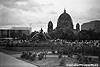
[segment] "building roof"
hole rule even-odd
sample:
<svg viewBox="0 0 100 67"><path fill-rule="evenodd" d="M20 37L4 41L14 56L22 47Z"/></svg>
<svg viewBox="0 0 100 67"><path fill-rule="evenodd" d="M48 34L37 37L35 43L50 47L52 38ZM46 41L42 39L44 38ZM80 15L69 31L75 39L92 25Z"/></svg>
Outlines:
<svg viewBox="0 0 100 67"><path fill-rule="evenodd" d="M11 30L30 30L32 28L28 27L12 27Z"/></svg>
<svg viewBox="0 0 100 67"><path fill-rule="evenodd" d="M65 20L67 20L72 21L71 17L67 12L66 14L66 10L64 10L64 13L63 13L59 16L58 21Z"/></svg>
<svg viewBox="0 0 100 67"><path fill-rule="evenodd" d="M0 28L0 30L31 30L31 27L13 27L11 28Z"/></svg>
<svg viewBox="0 0 100 67"><path fill-rule="evenodd" d="M93 24L100 23L100 21L98 20L94 20L86 23L81 24L83 25L93 23Z"/></svg>

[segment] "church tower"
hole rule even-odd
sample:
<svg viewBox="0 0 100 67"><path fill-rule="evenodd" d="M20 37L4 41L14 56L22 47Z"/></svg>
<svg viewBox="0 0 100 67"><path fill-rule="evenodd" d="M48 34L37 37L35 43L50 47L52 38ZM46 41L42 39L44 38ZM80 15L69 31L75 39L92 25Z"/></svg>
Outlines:
<svg viewBox="0 0 100 67"><path fill-rule="evenodd" d="M48 33L54 32L53 31L53 25L52 21L49 21L48 26Z"/></svg>
<svg viewBox="0 0 100 67"><path fill-rule="evenodd" d="M76 25L76 30L79 31L80 31L80 24L78 22Z"/></svg>

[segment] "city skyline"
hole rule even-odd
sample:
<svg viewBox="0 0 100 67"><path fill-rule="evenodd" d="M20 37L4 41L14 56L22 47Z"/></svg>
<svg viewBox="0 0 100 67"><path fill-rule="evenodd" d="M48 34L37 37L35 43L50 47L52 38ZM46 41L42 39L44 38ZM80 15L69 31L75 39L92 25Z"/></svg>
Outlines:
<svg viewBox="0 0 100 67"><path fill-rule="evenodd" d="M86 22L88 22L94 20L100 20L100 13L99 15L100 11L99 3L100 1L98 0L0 0L0 27L2 28L6 27L19 26L27 26L29 27L30 25L30 23L33 29L33 31L35 30L39 31L42 25L43 30L46 31L47 31L48 26L48 22L51 20L53 23L54 29L57 25L57 21L59 16L63 13L64 9L66 9L66 11L72 18L74 26L75 26L77 22L78 23L82 24Z"/></svg>

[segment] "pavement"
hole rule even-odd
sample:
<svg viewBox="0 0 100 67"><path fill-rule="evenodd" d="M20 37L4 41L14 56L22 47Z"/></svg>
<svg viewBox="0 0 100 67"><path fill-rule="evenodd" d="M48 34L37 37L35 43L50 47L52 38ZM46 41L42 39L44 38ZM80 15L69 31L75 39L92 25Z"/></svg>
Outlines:
<svg viewBox="0 0 100 67"><path fill-rule="evenodd" d="M9 55L5 54L1 52L0 53L0 67L39 67L34 65L21 60L17 59L16 58Z"/></svg>

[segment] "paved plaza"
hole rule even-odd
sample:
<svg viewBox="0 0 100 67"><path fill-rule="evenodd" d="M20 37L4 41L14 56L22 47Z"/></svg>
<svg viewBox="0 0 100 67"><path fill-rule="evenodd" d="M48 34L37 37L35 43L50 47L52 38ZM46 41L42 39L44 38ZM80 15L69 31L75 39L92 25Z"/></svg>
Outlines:
<svg viewBox="0 0 100 67"><path fill-rule="evenodd" d="M16 58L6 54L0 52L0 67L38 67L34 65L21 60L17 59Z"/></svg>

